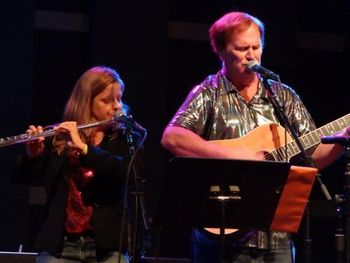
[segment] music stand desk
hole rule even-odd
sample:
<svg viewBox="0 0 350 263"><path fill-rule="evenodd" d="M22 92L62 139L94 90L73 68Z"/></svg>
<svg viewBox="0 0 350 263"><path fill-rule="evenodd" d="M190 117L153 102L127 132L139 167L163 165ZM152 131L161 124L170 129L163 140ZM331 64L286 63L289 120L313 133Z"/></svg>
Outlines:
<svg viewBox="0 0 350 263"><path fill-rule="evenodd" d="M285 162L241 160L201 158L190 158L178 157L170 160L170 172L166 178L158 214L155 220L155 224L179 224L194 227L232 228L236 229L275 230L293 232L297 231L318 169L293 166L289 163ZM225 209L224 218L222 218L222 202L220 196L231 197L225 201Z"/></svg>

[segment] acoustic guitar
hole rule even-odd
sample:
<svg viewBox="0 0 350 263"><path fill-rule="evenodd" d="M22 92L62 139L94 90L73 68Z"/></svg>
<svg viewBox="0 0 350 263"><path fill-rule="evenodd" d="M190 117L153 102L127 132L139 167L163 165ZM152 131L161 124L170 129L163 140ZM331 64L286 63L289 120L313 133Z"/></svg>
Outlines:
<svg viewBox="0 0 350 263"><path fill-rule="evenodd" d="M220 145L232 147L245 147L249 146L251 150L255 151L256 153L263 152L266 160L277 161L289 161L294 156L295 156L301 152L297 145L288 132L281 126L274 123L270 123L258 127L248 133L244 136L235 139L215 140L210 142ZM350 113L317 129L299 137L300 142L305 150L309 149L317 145L321 142L321 137L332 135L350 125ZM214 234L220 234L220 229L214 228L206 228L204 229ZM225 234L235 233L239 229L225 229Z"/></svg>
<svg viewBox="0 0 350 263"><path fill-rule="evenodd" d="M247 147L247 144L253 151L260 152L264 152L265 158L266 160L285 161L289 161L294 156L300 153L300 149L298 148L297 144L283 127L274 123L270 123L258 127L248 133L244 136L234 139L216 140L210 141L213 143L225 146L234 147ZM304 149L307 150L321 142L321 137L332 135L350 125L350 113L336 120L321 127L302 136L299 139Z"/></svg>

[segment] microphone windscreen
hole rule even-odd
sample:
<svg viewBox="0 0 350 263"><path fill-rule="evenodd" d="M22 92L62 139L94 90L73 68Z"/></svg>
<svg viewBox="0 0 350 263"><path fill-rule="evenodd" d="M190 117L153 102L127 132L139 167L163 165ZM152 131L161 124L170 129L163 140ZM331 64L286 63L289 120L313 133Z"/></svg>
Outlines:
<svg viewBox="0 0 350 263"><path fill-rule="evenodd" d="M252 70L255 65L258 65L257 61L253 60L249 61L247 64L247 68L250 70Z"/></svg>

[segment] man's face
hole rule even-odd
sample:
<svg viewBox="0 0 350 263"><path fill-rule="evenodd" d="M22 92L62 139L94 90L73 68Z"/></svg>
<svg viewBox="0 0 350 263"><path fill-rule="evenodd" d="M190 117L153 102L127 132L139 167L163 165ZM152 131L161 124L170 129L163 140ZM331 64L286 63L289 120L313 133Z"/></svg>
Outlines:
<svg viewBox="0 0 350 263"><path fill-rule="evenodd" d="M260 64L262 52L262 46L260 32L258 26L252 23L248 28L242 31L232 33L228 41L225 49L219 54L224 63L225 68L232 74L252 74L247 68L246 66L249 61L254 60Z"/></svg>

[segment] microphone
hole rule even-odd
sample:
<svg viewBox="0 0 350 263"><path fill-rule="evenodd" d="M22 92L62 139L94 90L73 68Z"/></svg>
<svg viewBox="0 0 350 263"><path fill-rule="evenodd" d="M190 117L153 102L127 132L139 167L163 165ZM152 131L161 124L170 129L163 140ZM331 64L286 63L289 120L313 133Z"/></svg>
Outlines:
<svg viewBox="0 0 350 263"><path fill-rule="evenodd" d="M325 137L321 137L321 142L324 144L339 144L343 146L350 146L350 136L323 136Z"/></svg>
<svg viewBox="0 0 350 263"><path fill-rule="evenodd" d="M147 130L131 118L133 117L131 115L127 116L124 111L119 110L115 113L114 118L114 120L119 123L123 123L127 129L133 129L142 133L145 133L146 131Z"/></svg>
<svg viewBox="0 0 350 263"><path fill-rule="evenodd" d="M274 80L279 82L279 75L278 75L271 71L258 64L255 60L253 60L248 62L247 67L249 71L254 72L259 74L263 77L265 78Z"/></svg>

